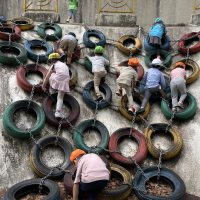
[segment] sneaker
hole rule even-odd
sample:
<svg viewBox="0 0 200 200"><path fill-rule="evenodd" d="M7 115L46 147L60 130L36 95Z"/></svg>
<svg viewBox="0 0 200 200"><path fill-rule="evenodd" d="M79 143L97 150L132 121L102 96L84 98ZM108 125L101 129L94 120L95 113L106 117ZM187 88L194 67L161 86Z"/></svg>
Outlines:
<svg viewBox="0 0 200 200"><path fill-rule="evenodd" d="M55 118L62 118L62 116L61 112L57 111L55 113Z"/></svg>
<svg viewBox="0 0 200 200"><path fill-rule="evenodd" d="M121 89L117 91L116 92L117 97L118 96L122 96L122 90Z"/></svg>
<svg viewBox="0 0 200 200"><path fill-rule="evenodd" d="M98 96L96 100L94 101L102 101L103 99L103 97L102 96Z"/></svg>
<svg viewBox="0 0 200 200"><path fill-rule="evenodd" d="M128 110L129 115L130 114L134 114L135 113L135 109L134 106L130 106Z"/></svg>
<svg viewBox="0 0 200 200"><path fill-rule="evenodd" d="M104 83L105 81L105 77L102 77L101 79L101 83Z"/></svg>
<svg viewBox="0 0 200 200"><path fill-rule="evenodd" d="M182 102L178 102L178 107L182 108L183 110L184 108L184 106Z"/></svg>
<svg viewBox="0 0 200 200"><path fill-rule="evenodd" d="M145 110L142 106L136 113L136 114L140 114L144 112Z"/></svg>
<svg viewBox="0 0 200 200"><path fill-rule="evenodd" d="M172 112L177 112L177 107L173 107L172 110Z"/></svg>

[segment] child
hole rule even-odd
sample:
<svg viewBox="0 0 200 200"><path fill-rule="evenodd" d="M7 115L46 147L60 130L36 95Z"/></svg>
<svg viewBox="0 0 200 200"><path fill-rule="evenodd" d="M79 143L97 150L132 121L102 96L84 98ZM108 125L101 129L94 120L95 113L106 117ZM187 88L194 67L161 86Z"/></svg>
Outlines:
<svg viewBox="0 0 200 200"><path fill-rule="evenodd" d="M74 22L76 18L77 9L78 5L78 0L69 0L68 10L69 9L68 13L69 11L68 15L68 19L66 20L67 24L70 20L71 19L73 18Z"/></svg>
<svg viewBox="0 0 200 200"><path fill-rule="evenodd" d="M165 30L165 26L163 22L160 18L156 18L155 23L153 24L149 33L149 44L153 46L160 46L161 44L161 39L165 36L166 32Z"/></svg>
<svg viewBox="0 0 200 200"><path fill-rule="evenodd" d="M172 101L172 111L174 112L179 111L179 107L183 109L184 108L183 103L186 97L187 97L186 84L186 73L185 69L186 65L182 62L178 62L175 64L175 68L171 70L170 77L171 81L170 82L171 95ZM178 102L178 93L182 94L181 95Z"/></svg>
<svg viewBox="0 0 200 200"><path fill-rule="evenodd" d="M116 69L119 74L119 76L117 79L117 83L119 87L118 91L115 93L119 96L122 96L122 89L123 87L126 92L126 94L128 98L129 109L128 110L130 114L133 114L135 111L132 94L134 88L137 80L137 74L135 70L134 69L135 67L136 69L139 64L139 62L137 58L130 58L128 61L128 67L123 66L118 69Z"/></svg>
<svg viewBox="0 0 200 200"><path fill-rule="evenodd" d="M106 77L107 72L105 68L105 65L109 65L109 61L103 57L103 51L104 51L103 47L99 46L96 46L94 51L95 55L96 56L91 57L89 56L85 56L91 61L92 65L92 71L94 74L94 85L95 93L97 97L96 101L100 101L104 99L103 98L100 92L99 87L101 79Z"/></svg>
<svg viewBox="0 0 200 200"><path fill-rule="evenodd" d="M53 53L49 55L49 61L52 65L49 70L44 80L42 87L45 92L46 90L47 85L48 81L50 85L49 92L52 93L50 94L55 93L55 91L58 91L56 108L55 117L58 118L62 118L62 114L61 111L63 103L63 100L65 93L69 93L70 92L69 83L70 79L69 70L67 65L59 61L60 55L57 53Z"/></svg>
<svg viewBox="0 0 200 200"><path fill-rule="evenodd" d="M71 64L72 56L77 45L77 41L76 36L73 32L69 32L68 34L64 35L59 44L59 46L58 50L55 51L60 54L62 58L65 54L66 51L66 54L67 60L66 64L69 65Z"/></svg>
<svg viewBox="0 0 200 200"><path fill-rule="evenodd" d="M140 108L137 112L137 114L144 112L145 107L150 98L152 94L156 92L160 92L164 99L165 98L166 100L166 96L163 90L166 86L166 83L164 77L162 73L159 69L159 67L163 67L162 61L158 58L157 58L153 60L151 64L152 68L148 69L147 73L146 73L144 78L145 80L145 85L144 90L145 88L144 97Z"/></svg>

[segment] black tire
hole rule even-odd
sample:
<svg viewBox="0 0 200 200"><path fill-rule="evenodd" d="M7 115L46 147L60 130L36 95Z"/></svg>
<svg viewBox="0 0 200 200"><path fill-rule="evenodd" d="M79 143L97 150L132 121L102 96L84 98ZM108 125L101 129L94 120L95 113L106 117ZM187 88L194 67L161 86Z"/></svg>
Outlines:
<svg viewBox="0 0 200 200"><path fill-rule="evenodd" d="M40 63L44 62L45 63L48 59L49 53L50 55L53 51L53 49L52 45L51 45L45 41L39 40L29 40L25 41L25 42L24 46L28 53L28 56L31 60L36 61L37 61L39 55L39 61ZM37 54L32 51L32 48L36 48L34 47L40 48L46 51L46 53L44 54Z"/></svg>
<svg viewBox="0 0 200 200"><path fill-rule="evenodd" d="M47 40L54 41L59 40L62 36L62 30L60 26L58 24L50 23L44 22L46 23L43 23L39 25L38 24L37 31L38 35L42 38L45 38ZM46 33L46 29L50 29L54 30L54 34L48 34Z"/></svg>
<svg viewBox="0 0 200 200"><path fill-rule="evenodd" d="M101 83L99 87L100 91L104 93L105 97L106 98L99 102L98 103L98 109L102 109L109 106L111 104L112 96L112 92L109 86L105 83ZM86 104L87 105L91 108L94 109L96 108L97 102L94 100L93 99L90 93L90 91L94 88L94 84L93 81L89 81L91 82L88 82L85 86L83 90L83 99Z"/></svg>
<svg viewBox="0 0 200 200"><path fill-rule="evenodd" d="M32 193L39 193L39 186L41 182L41 179L30 179L21 182L14 185L10 188L8 189L3 198L3 200L13 200L20 199L25 196ZM50 180L46 179L43 184L41 193L47 195L45 198L47 200L60 200L60 193L58 185L54 182Z"/></svg>
<svg viewBox="0 0 200 200"><path fill-rule="evenodd" d="M21 64L21 63L25 64L27 61L27 52L25 48L19 44L14 42L13 41L10 46L9 44L10 43L6 41L4 42L0 42L0 63L1 63L8 66L17 66ZM4 53L11 51L17 54L17 56L8 56ZM17 61L18 60L20 61Z"/></svg>
<svg viewBox="0 0 200 200"><path fill-rule="evenodd" d="M105 46L106 42L106 38L104 34L101 32L97 30L93 30L89 29L91 30L86 31L83 36L83 43L84 43L86 47L91 48L95 48L95 46ZM99 42L95 43L90 40L90 37L93 36L99 39Z"/></svg>
<svg viewBox="0 0 200 200"><path fill-rule="evenodd" d="M146 193L146 188L145 188L147 180L146 181L146 176L149 180L150 179L157 177L158 171L157 166L153 166L143 169L143 171L145 175L145 177L142 172L138 170L134 178L133 185L136 196L141 200L185 200L184 195L185 197L186 192L186 188L184 183L182 179L175 173L171 170L166 168L161 168L160 174L160 178L161 180L165 180L174 190L172 194L170 196L164 197L154 196L148 193ZM138 189L139 187L139 191Z"/></svg>
<svg viewBox="0 0 200 200"><path fill-rule="evenodd" d="M50 145L54 145L59 147L63 150L65 159L62 164L59 168L54 168L53 173L47 178L52 179L59 179L63 177L65 172L62 170L66 170L69 165L70 165L70 161L69 158L72 151L72 146L69 141L62 137L56 136L52 135L54 136L48 136L44 137L37 141L37 144L34 145L31 151L30 156L31 161L31 165L34 171L41 177L43 177L49 174L51 170L51 168L50 168L43 164L43 163L40 157L41 153L41 151L45 148Z"/></svg>
<svg viewBox="0 0 200 200"><path fill-rule="evenodd" d="M97 120L94 125L94 119L89 119L91 120L82 121L76 128L73 135L73 140L76 147L81 149L87 152L100 153L105 149L107 148L109 140L109 134L108 130L104 124ZM96 129L99 133L101 137L101 142L97 145L99 146L92 147L88 147L85 143L83 139L83 137L85 130L89 129L90 128Z"/></svg>
<svg viewBox="0 0 200 200"><path fill-rule="evenodd" d="M4 128L9 135L15 138L25 139L30 137L30 135L29 131L31 131L32 135L38 135L44 126L45 124L45 114L43 110L39 105L32 101L30 101L30 106L29 110L37 115L37 120L34 127L32 129L26 130L18 128L15 124L13 118L14 120L14 113L21 109L26 110L29 103L29 101L27 100L21 100L13 103L7 107L3 114L3 124Z"/></svg>

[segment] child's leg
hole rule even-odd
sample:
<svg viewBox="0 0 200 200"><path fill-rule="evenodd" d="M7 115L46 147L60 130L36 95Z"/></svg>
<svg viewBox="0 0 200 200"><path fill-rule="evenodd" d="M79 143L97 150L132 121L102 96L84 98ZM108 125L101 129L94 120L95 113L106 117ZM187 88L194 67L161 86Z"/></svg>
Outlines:
<svg viewBox="0 0 200 200"><path fill-rule="evenodd" d="M174 80L170 82L171 97L172 99L172 107L175 108L178 104L178 92L176 84Z"/></svg>
<svg viewBox="0 0 200 200"><path fill-rule="evenodd" d="M101 79L101 77L99 73L100 72L95 72L94 75L94 80L93 78L94 84L95 93L97 97L101 96L101 94L99 88L100 83Z"/></svg>
<svg viewBox="0 0 200 200"><path fill-rule="evenodd" d="M132 94L132 88L130 86L124 85L123 88L125 89L128 100L128 107L134 106L134 104Z"/></svg>
<svg viewBox="0 0 200 200"><path fill-rule="evenodd" d="M66 93L62 91L58 91L57 99L56 110L57 112L61 112L62 107L63 103L63 99L65 94Z"/></svg>
<svg viewBox="0 0 200 200"><path fill-rule="evenodd" d="M150 89L145 89L144 97L142 101L141 108L144 109L146 105L149 100L149 99L151 96L151 94Z"/></svg>
<svg viewBox="0 0 200 200"><path fill-rule="evenodd" d="M72 13L72 17L74 21L75 23L76 21L76 16L77 10L73 10Z"/></svg>
<svg viewBox="0 0 200 200"><path fill-rule="evenodd" d="M66 22L69 22L70 18L71 19L73 15L73 10L69 10L68 13L68 20L67 18Z"/></svg>

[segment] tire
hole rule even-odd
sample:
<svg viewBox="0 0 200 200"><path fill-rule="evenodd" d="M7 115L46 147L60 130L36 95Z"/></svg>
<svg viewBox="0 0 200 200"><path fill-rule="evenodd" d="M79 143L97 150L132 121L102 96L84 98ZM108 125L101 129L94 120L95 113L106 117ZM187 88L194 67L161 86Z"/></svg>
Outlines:
<svg viewBox="0 0 200 200"><path fill-rule="evenodd" d="M145 186L147 181L145 177L146 177L149 179L151 179L157 177L158 171L157 166L153 166L151 167L150 167L143 169L145 176L143 175L141 171L137 171L137 172L134 178L133 185L136 196L141 200L182 200L186 199L184 197L186 193L186 190L185 185L182 179L175 173L171 170L166 168L161 168L160 171L160 177L161 181L162 179L166 181L174 190L172 194L172 195L165 197L154 196L146 192ZM137 189L138 187L139 189L139 190Z"/></svg>
<svg viewBox="0 0 200 200"><path fill-rule="evenodd" d="M29 64L25 66L21 66L20 69L19 67L16 73L16 77L18 85L25 91L29 93L31 93L33 86L26 78L27 74L30 73L36 73L42 77L43 80L46 75L47 75L48 70L44 67L40 65L36 65L34 62L33 64ZM35 86L34 93L41 94L43 93L42 84L40 84Z"/></svg>
<svg viewBox="0 0 200 200"><path fill-rule="evenodd" d="M145 139L145 138L140 132L133 128L132 127L132 131L130 133L130 128L122 128L117 130L111 135L109 143L109 150L111 153L110 154L113 159L119 163L120 163L127 166L130 165L134 165L133 159L134 160L139 164L142 164L147 156L148 151L147 146ZM126 138L124 137L130 138L130 136L137 141L138 147L136 154L132 156L132 159L128 157L126 157L119 153L115 153L115 151L119 151L118 150L119 144L122 138ZM111 152L113 152L114 150L114 153Z"/></svg>
<svg viewBox="0 0 200 200"><path fill-rule="evenodd" d="M186 69L188 68L192 69L192 73L186 78L186 84L190 84L197 80L199 77L200 71L199 66L194 60L190 59L184 59L179 61L182 62L186 64ZM171 66L171 70L175 67L175 63Z"/></svg>
<svg viewBox="0 0 200 200"><path fill-rule="evenodd" d="M27 61L27 52L25 48L24 50L24 47L17 43L12 42L10 46L9 44L10 43L6 41L4 42L0 42L0 63L1 63L8 66L16 66L20 65L21 64L25 64ZM11 51L17 54L17 56L12 56L12 57L5 54L7 52L8 52ZM19 62L17 60L18 58ZM20 64L19 63L20 61Z"/></svg>
<svg viewBox="0 0 200 200"><path fill-rule="evenodd" d="M187 50L189 54L193 54L199 52L200 50L199 34L198 32L192 32L187 34L186 34L179 40L178 45L178 49L182 54L187 55ZM186 47L186 45L187 45L194 42L194 41L198 41L199 42L194 45L190 47Z"/></svg>
<svg viewBox="0 0 200 200"><path fill-rule="evenodd" d="M69 141L62 137L51 135L53 136L48 136L44 137L37 141L37 144L34 145L32 149L30 154L30 158L32 166L33 171L35 171L40 177L44 177L48 175L50 172L52 168L47 167L42 161L40 157L41 155L41 151L45 149L47 146L52 145L60 147L63 150L65 159L62 164L59 168L54 168L53 173L47 178L52 179L59 179L63 177L65 172L63 171L67 169L70 164L70 162L69 158L72 151L72 146Z"/></svg>
<svg viewBox="0 0 200 200"><path fill-rule="evenodd" d="M163 50L157 50L159 51L154 51L148 52L145 56L144 61L147 67L149 67L153 59L156 58L157 53L159 53L160 54L163 61L163 65L168 68L168 66L169 68L172 62L172 54L167 51Z"/></svg>
<svg viewBox="0 0 200 200"><path fill-rule="evenodd" d="M89 29L91 30L86 30L88 31L84 32L83 37L83 43L84 43L86 47L91 48L95 48L97 46L105 46L106 42L106 38L104 34L98 30ZM92 41L90 39L91 36L95 37L99 39L99 42L95 43Z"/></svg>
<svg viewBox="0 0 200 200"><path fill-rule="evenodd" d="M76 128L73 134L73 138L74 144L76 147L81 149L87 152L91 153L91 152L99 154L99 153L103 152L103 150L107 148L109 139L109 134L108 130L104 124L97 120L96 120L94 125L94 119L89 119L91 120L86 120L81 122ZM98 131L100 135L101 139L101 141L98 145L94 147L90 147L86 145L83 139L84 134L87 129L94 129Z"/></svg>
<svg viewBox="0 0 200 200"><path fill-rule="evenodd" d="M24 17L19 17L21 18L14 18L10 21L19 27L22 31L30 30L34 28L34 23L32 19Z"/></svg>
<svg viewBox="0 0 200 200"><path fill-rule="evenodd" d="M142 45L141 40L138 38L132 35L125 35L121 37L120 37L117 42L116 45L116 46L120 51L126 55L128 55L128 57L131 53L135 53L134 54L139 52L140 50L141 52ZM133 49L132 47L131 49L126 46L127 41L128 42L132 42L134 45Z"/></svg>
<svg viewBox="0 0 200 200"><path fill-rule="evenodd" d="M194 97L189 93L187 93L187 98L186 96L185 103L186 101L188 106L180 112L178 112L174 114L174 118L175 120L179 120L182 121L187 120L191 118L196 114L197 108L197 103L195 97ZM161 102L161 110L165 116L167 118L171 118L172 114L173 114L171 108L171 106L167 104L163 99Z"/></svg>
<svg viewBox="0 0 200 200"><path fill-rule="evenodd" d="M4 25L0 27L0 39L3 40L9 41L9 34L10 36L11 41L16 41L20 39L21 37L21 29L17 26L10 25L6 24L8 25Z"/></svg>
<svg viewBox="0 0 200 200"><path fill-rule="evenodd" d="M103 92L105 96L105 100L104 98L101 102L98 103L98 109L102 109L109 106L111 104L112 96L112 92L109 86L105 83L100 83L100 86L99 87L101 92ZM90 92L94 87L93 81L89 81L91 82L88 82L85 86L83 90L83 99L87 106L88 106L92 109L95 109L96 107L97 102L93 100L92 96L91 96Z"/></svg>
<svg viewBox="0 0 200 200"><path fill-rule="evenodd" d="M146 52L156 51L161 50L169 51L170 47L170 40L169 36L166 35L165 39L164 40L163 42L162 40L162 45L159 47L155 47L149 44L147 40L148 40L148 35L144 40L144 48Z"/></svg>
<svg viewBox="0 0 200 200"><path fill-rule="evenodd" d="M39 194L39 186L42 180L42 179L37 178L39 179L31 179L23 181L14 185L10 188L8 189L3 198L3 200L13 200L20 199L28 194L37 193ZM58 185L53 181L46 179L45 180L42 186L42 194L46 194L47 196L44 198L47 200L60 200L60 193Z"/></svg>
<svg viewBox="0 0 200 200"><path fill-rule="evenodd" d="M106 189L102 190L102 191L99 195L99 199L104 200L123 200L127 199L127 198L130 194L132 190L131 186L130 185L132 181L132 178L130 173L124 168L120 166L113 163L110 163L111 167L111 176L116 174L121 177L123 181L122 185L121 185L114 189Z"/></svg>
<svg viewBox="0 0 200 200"><path fill-rule="evenodd" d="M179 154L182 148L183 144L183 140L179 132L174 128L170 128L168 129L168 124L160 123L156 123L158 124L152 124L146 128L144 132L145 134L147 144L148 148L149 151L152 156L158 159L160 155L160 149L156 148L153 144L152 139L152 135L154 134L163 132L171 136L172 136L173 140L172 144L171 144L169 149L165 150L162 150L162 158L165 159L170 159L174 157ZM166 133L167 128L168 130Z"/></svg>
<svg viewBox="0 0 200 200"><path fill-rule="evenodd" d="M142 79L144 75L144 69L142 65L140 63L136 69L134 68L137 73L138 77L139 82L141 79L142 81ZM120 66L127 66L128 68L128 60L126 60L124 61L117 65Z"/></svg>
<svg viewBox="0 0 200 200"><path fill-rule="evenodd" d="M61 28L58 24L50 23L45 22L47 23L43 23L39 25L38 24L37 31L38 35L42 38L47 39L45 40L55 41L59 40L62 36L62 30ZM48 34L46 33L46 29L50 29L54 30L54 34Z"/></svg>
<svg viewBox="0 0 200 200"><path fill-rule="evenodd" d="M129 114L127 105L128 101L127 95L124 95L121 99L119 103L119 108L118 108L120 113L127 119L131 121L133 120L133 115ZM142 113L138 115L136 115L135 121L137 122L142 120L143 119L147 118L148 115L150 111L150 106L149 101L145 107L145 111ZM133 100L138 103L141 104L143 98L139 93L135 92L134 91L134 95Z"/></svg>
<svg viewBox="0 0 200 200"><path fill-rule="evenodd" d="M26 109L29 103L29 101L27 100L19 100L9 105L5 110L3 114L3 124L4 128L8 134L9 135L15 138L24 139L26 139L30 137L29 131L31 131L31 132L33 136L38 135L43 128L45 124L45 115L43 110L39 105L32 101L30 101L30 106L29 110L37 115L37 120L34 127L28 130L21 129L16 126L14 122L14 113L21 109Z"/></svg>
<svg viewBox="0 0 200 200"><path fill-rule="evenodd" d="M48 59L49 53L50 55L53 51L53 47L50 44L45 41L39 40L28 40L30 41L26 40L24 46L27 51L28 55L28 56L30 59L37 62L38 57L39 55L39 60L38 60L41 64L42 62L46 63ZM42 49L43 49L47 52L44 54L37 54L32 51L33 50L31 49L36 47Z"/></svg>
<svg viewBox="0 0 200 200"><path fill-rule="evenodd" d="M76 122L80 114L80 107L78 101L72 96L67 94L64 96L63 103L65 104L69 107L70 111L69 115L67 118L63 119L61 123L63 128L65 128L69 127ZM56 103L57 95L52 95L47 97L46 97L43 102L42 106L44 110L46 117L48 123L53 126L58 127L59 125L60 120L55 118L52 107L53 107L53 104Z"/></svg>

